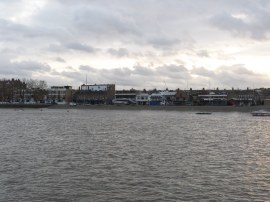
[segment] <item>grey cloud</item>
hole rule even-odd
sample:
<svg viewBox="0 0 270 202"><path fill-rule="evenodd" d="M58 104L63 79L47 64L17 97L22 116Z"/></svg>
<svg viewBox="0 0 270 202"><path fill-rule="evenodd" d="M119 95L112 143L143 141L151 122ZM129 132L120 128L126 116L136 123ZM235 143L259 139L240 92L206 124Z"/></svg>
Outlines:
<svg viewBox="0 0 270 202"><path fill-rule="evenodd" d="M202 57L209 57L209 54L207 50L201 50L197 52L197 56Z"/></svg>
<svg viewBox="0 0 270 202"><path fill-rule="evenodd" d="M12 68L13 66L16 69L20 69L20 70L33 72L36 71L47 72L51 70L50 66L46 64L41 63L33 61L24 61L20 62L14 62L10 63Z"/></svg>
<svg viewBox="0 0 270 202"><path fill-rule="evenodd" d="M111 48L107 50L108 53L112 55L117 57L121 57L128 56L129 55L129 51L127 49L123 48L119 48L118 50L116 49Z"/></svg>
<svg viewBox="0 0 270 202"><path fill-rule="evenodd" d="M59 57L57 57L56 56L55 61L62 63L65 63L66 62L63 58Z"/></svg>
<svg viewBox="0 0 270 202"><path fill-rule="evenodd" d="M19 7L20 3L9 6L9 1L4 3L8 11L17 10L18 14L14 12L0 14L0 50L9 50L10 57L19 58L40 58L40 62L45 58L55 59L59 62L64 62L58 56L74 61L72 57L82 54L99 54L90 65L101 62L99 60L105 60L108 54L118 57L126 57L138 64L145 64L127 68L101 69L93 67L80 66L78 71L70 69L66 69L62 77L60 73L54 75L58 78L67 78L75 82L79 82L81 77L84 81L86 71L92 80L109 82L118 81L123 85L133 84L138 86L147 85L159 85L165 79L167 83L184 84L187 79L199 86L199 82L204 82L210 79L228 86L238 83L247 83L257 81L269 84L264 75L259 75L245 68L245 65L239 66L234 65L216 69L215 71L199 67L188 70L184 67L196 66L201 57L210 57L207 61L216 56L216 60L223 58L229 58L226 62L242 63L237 54L233 55L235 61L227 56L227 50L232 46L239 46L238 40L233 36L241 36L245 42L251 42L245 36L255 39L267 39L270 31L270 1L262 0L222 0L218 1L208 0L203 1L195 0L195 3L187 0L182 1L176 0L165 1L161 0L137 1L113 0L109 2L105 0L80 0L76 1L70 0L45 0L45 4L26 17L19 17L25 10ZM1 72L13 70L19 74L30 74L45 70L50 71L49 67L38 62L34 65L29 62L13 62L9 59L5 66L12 68L4 70L4 60L1 60ZM212 47L217 44L221 44L220 50L225 52L219 55L208 46L209 42ZM173 65L163 65L169 62L176 62L176 57L184 61L185 66ZM268 44L256 42L257 50ZM222 48L223 39L229 46ZM152 61L153 65L160 64L159 67L149 67ZM228 36L224 31L232 33L233 37ZM248 18L236 17L243 14ZM36 69L27 67L37 65ZM22 1L21 4L27 4L27 1ZM259 56L258 50L255 56Z"/></svg>
<svg viewBox="0 0 270 202"><path fill-rule="evenodd" d="M126 67L122 68L115 68L111 70L107 70L105 71L109 72L115 76L119 78L120 77L127 77L131 75L132 74L132 70Z"/></svg>
<svg viewBox="0 0 270 202"><path fill-rule="evenodd" d="M81 85L86 82L86 78L90 83L98 83L100 82L102 77L101 74L102 70L100 70L96 68L91 67L87 65L80 65L77 71L74 67L66 67L65 70L61 71L58 71L54 70L51 74L53 77L58 78L63 82L64 81L68 80L70 83L77 84L77 86L72 86L76 89Z"/></svg>
<svg viewBox="0 0 270 202"><path fill-rule="evenodd" d="M65 70L70 71L77 71L74 67L70 66L66 66L65 69Z"/></svg>
<svg viewBox="0 0 270 202"><path fill-rule="evenodd" d="M139 89L148 88L146 89L157 88L162 89L166 86L171 89L181 88L182 89L186 89L188 80L189 87L196 89L200 89L203 87L208 88L210 82L212 86L219 87L220 89L233 87L238 88L246 88L247 86L251 86L255 83L258 86L270 85L269 75L264 75L252 74L252 72L243 66L237 64L230 66L223 66L213 70L209 70L203 67L193 68L192 70L188 70L185 66L177 65L165 65L157 67L147 67L139 65L129 68L126 67L110 69L102 69L86 66L80 66L78 71L65 69L65 71L56 73L53 75L70 80L79 85L81 85L85 80L86 76L84 71L87 71L88 83L115 83L118 89L125 88L134 88ZM238 73L240 72L245 72L245 74Z"/></svg>
<svg viewBox="0 0 270 202"><path fill-rule="evenodd" d="M134 74L140 75L143 76L153 76L155 73L154 69L152 68L140 66L134 66L133 69Z"/></svg>
<svg viewBox="0 0 270 202"><path fill-rule="evenodd" d="M249 3L246 9L239 10L236 14L232 12L224 12L220 14L213 15L210 19L210 23L216 27L222 30L228 31L232 33L237 36L243 37L244 36L249 37L253 39L260 40L266 39L268 34L270 33L270 23L268 19L270 18L269 8L270 8L269 4L265 7L260 2L250 5ZM242 15L244 17L237 17Z"/></svg>
<svg viewBox="0 0 270 202"><path fill-rule="evenodd" d="M0 39L4 40L8 39L8 40L12 39L16 39L16 38L24 33L29 33L29 31L26 26L17 24L5 19L0 19ZM30 34L24 34L25 36Z"/></svg>
<svg viewBox="0 0 270 202"><path fill-rule="evenodd" d="M228 88L234 87L237 88L241 88L243 89L249 86L249 87L254 85L252 84L256 84L256 86L266 86L270 84L269 79L268 80L269 75L257 74L253 72L248 69L243 65L239 64L234 64L236 65L226 66L222 66L214 70L209 70L203 67L198 68L194 68L191 70L191 74L199 76L198 80L204 81L205 85L207 83L206 81L210 82L218 87L219 85L224 86Z"/></svg>
<svg viewBox="0 0 270 202"><path fill-rule="evenodd" d="M135 23L130 19L125 16L121 16L121 13L112 12L98 6L92 6L88 5L79 8L76 10L74 15L73 22L78 28L90 33L94 31L95 32L97 32L101 34L115 34L113 33L122 34L127 34L125 33L131 34L138 35L140 32Z"/></svg>
<svg viewBox="0 0 270 202"><path fill-rule="evenodd" d="M216 74L215 71L209 70L204 67L196 67L192 69L191 72L192 74L202 76L211 78L215 78Z"/></svg>
<svg viewBox="0 0 270 202"><path fill-rule="evenodd" d="M31 61L11 62L10 58L2 56L0 58L1 61L0 66L0 74L3 75L7 76L7 75L11 76L15 76L20 77L26 76L30 77L33 73L42 73L49 72L51 71L51 67L49 65L38 62L32 61Z"/></svg>
<svg viewBox="0 0 270 202"><path fill-rule="evenodd" d="M140 66L134 66L133 68L121 67L123 68L105 69L89 68L89 66L80 66L80 71L76 72L72 71L66 71L55 73L55 75L58 74L67 78L68 79L72 79L78 83L85 78L85 70L92 69L87 74L89 79L88 80L94 83L100 83L98 82L109 83L116 83L118 86L118 88L124 87L143 88L155 88L153 87L160 88L158 87L164 88L164 82L166 82L169 87L176 88L175 82L178 84L185 83L186 79L190 78L188 71L184 66L168 65L162 66L156 68Z"/></svg>
<svg viewBox="0 0 270 202"><path fill-rule="evenodd" d="M92 72L96 72L96 69L87 65L81 65L79 68L79 70L83 71Z"/></svg>
<svg viewBox="0 0 270 202"><path fill-rule="evenodd" d="M184 81L190 77L187 69L183 66L170 65L166 65L164 66L160 66L155 68L153 67L135 66L131 69L125 68L118 68L111 71L110 70L106 70L112 72L109 74L111 79L109 80L114 80L118 82L121 81L122 86L124 84L128 86L132 83L136 84L137 85L133 87L149 88L149 86L156 87L160 86L164 87L164 81L166 81L171 84L172 87L175 83L182 83L180 82L183 78Z"/></svg>
<svg viewBox="0 0 270 202"><path fill-rule="evenodd" d="M234 18L233 16L227 13L223 13L212 17L210 20L210 21L212 24L220 29L232 32L232 33L240 35L247 35L245 34L251 31L249 27L249 24L246 23L241 19Z"/></svg>
<svg viewBox="0 0 270 202"><path fill-rule="evenodd" d="M165 65L156 68L157 74L161 77L165 77L169 79L179 79L188 80L190 77L190 73L189 73L187 68L182 65Z"/></svg>
<svg viewBox="0 0 270 202"><path fill-rule="evenodd" d="M1 0L0 3L1 4L7 4L7 3L11 4L20 2L22 0Z"/></svg>
<svg viewBox="0 0 270 202"><path fill-rule="evenodd" d="M247 69L243 67L239 67L234 70L233 71L238 74L249 75L254 76L258 75L254 73L254 72Z"/></svg>
<svg viewBox="0 0 270 202"><path fill-rule="evenodd" d="M16 23L10 20L2 19L0 19L0 39L5 40L10 40L15 42L20 40L25 39L29 40L33 38L56 38L60 40L63 39L63 35L68 35L68 34L65 30L57 28L52 28L39 25L28 25Z"/></svg>
<svg viewBox="0 0 270 202"><path fill-rule="evenodd" d="M50 44L47 49L48 51L52 52L56 52L56 53L65 51L65 48L62 46L58 44Z"/></svg>
<svg viewBox="0 0 270 202"><path fill-rule="evenodd" d="M95 48L92 47L86 44L84 44L77 42L71 42L73 43L59 44L50 44L47 50L53 52L64 52L68 50L73 51L77 51L91 53L95 53L99 51L99 49Z"/></svg>
<svg viewBox="0 0 270 202"><path fill-rule="evenodd" d="M157 48L165 48L165 49L173 47L178 45L181 41L178 39L171 39L167 37L161 37L157 38L149 39L148 42L150 44L154 47Z"/></svg>
<svg viewBox="0 0 270 202"><path fill-rule="evenodd" d="M86 52L93 53L97 51L98 50L94 48L85 44L79 43L69 43L65 45L65 47L72 50L76 50Z"/></svg>
<svg viewBox="0 0 270 202"><path fill-rule="evenodd" d="M48 84L50 85L67 85L73 84L73 89L77 89L78 87L84 83L85 79L85 75L75 70L66 70L58 72L56 71L51 72L50 76L46 78L52 82ZM74 84L77 84L77 86L74 86Z"/></svg>
<svg viewBox="0 0 270 202"><path fill-rule="evenodd" d="M257 76L261 74L258 74L246 68L244 64L233 64L235 65L227 66L222 66L218 67L216 71L219 72L229 72L233 74L235 74L241 76Z"/></svg>

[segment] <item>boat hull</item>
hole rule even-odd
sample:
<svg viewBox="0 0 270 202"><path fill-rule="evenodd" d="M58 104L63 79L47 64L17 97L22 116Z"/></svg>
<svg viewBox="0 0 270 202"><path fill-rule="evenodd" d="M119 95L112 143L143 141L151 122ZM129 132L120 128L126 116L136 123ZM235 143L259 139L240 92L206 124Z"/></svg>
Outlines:
<svg viewBox="0 0 270 202"><path fill-rule="evenodd" d="M255 111L251 113L253 117L254 116L270 116L270 112L261 110L259 111Z"/></svg>

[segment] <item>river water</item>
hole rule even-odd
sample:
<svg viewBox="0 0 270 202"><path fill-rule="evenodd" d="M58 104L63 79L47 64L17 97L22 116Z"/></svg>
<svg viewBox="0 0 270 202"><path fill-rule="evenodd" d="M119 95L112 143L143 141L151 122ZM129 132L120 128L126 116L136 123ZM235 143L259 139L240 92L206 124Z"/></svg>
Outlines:
<svg viewBox="0 0 270 202"><path fill-rule="evenodd" d="M163 111L109 110L82 110L46 109L42 111L35 109L16 110L12 109L0 109L0 201L127 201L270 201L270 117L253 117L248 113L239 113L235 112L225 113L217 112L210 115L198 115L193 112Z"/></svg>

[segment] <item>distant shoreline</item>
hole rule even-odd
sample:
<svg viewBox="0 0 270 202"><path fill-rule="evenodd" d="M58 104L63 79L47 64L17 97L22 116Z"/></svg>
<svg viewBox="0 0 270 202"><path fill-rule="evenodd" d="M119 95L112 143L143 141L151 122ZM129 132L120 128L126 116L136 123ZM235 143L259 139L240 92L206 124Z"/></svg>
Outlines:
<svg viewBox="0 0 270 202"><path fill-rule="evenodd" d="M76 106L62 105L37 104L36 104L0 104L0 109L9 108L13 109L20 108L38 108L59 109L76 109L97 110L151 110L172 111L183 111L204 112L250 112L262 109L270 111L270 106L261 105L259 106L253 106L249 107L247 106L243 107L227 106L157 106L129 105L123 105L119 106L115 105L80 105Z"/></svg>
<svg viewBox="0 0 270 202"><path fill-rule="evenodd" d="M63 105L65 106L58 105L54 105L48 108L53 109L76 109L97 110L151 110L172 111L183 111L204 112L250 112L262 109L270 111L270 106L263 106L265 105L246 107L222 106L156 106L128 105L124 105L120 106L114 105L87 105L69 106Z"/></svg>
<svg viewBox="0 0 270 202"><path fill-rule="evenodd" d="M47 108L53 106L50 104L0 104L0 108L16 108L14 109L19 108Z"/></svg>

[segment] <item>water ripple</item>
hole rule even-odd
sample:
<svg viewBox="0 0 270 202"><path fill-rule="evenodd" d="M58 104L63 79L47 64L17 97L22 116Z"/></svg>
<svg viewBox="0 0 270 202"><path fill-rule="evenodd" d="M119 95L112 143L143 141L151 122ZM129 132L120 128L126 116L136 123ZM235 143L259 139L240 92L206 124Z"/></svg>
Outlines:
<svg viewBox="0 0 270 202"><path fill-rule="evenodd" d="M2 108L0 119L0 127L1 133L0 140L0 201L269 201L270 197L270 118L253 117L246 113L214 113L210 116L199 116L190 112L142 111L70 110L68 114L65 110L32 110L16 111Z"/></svg>

